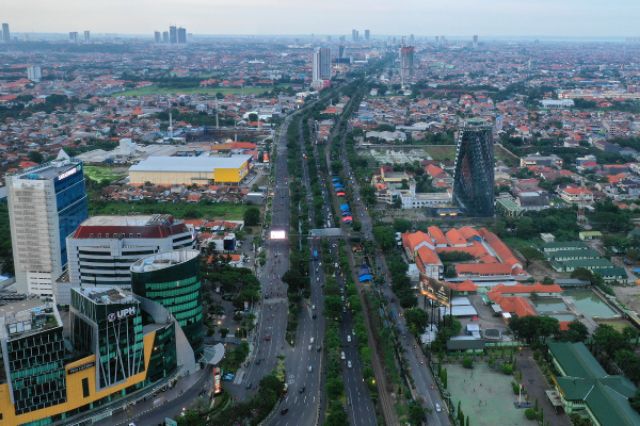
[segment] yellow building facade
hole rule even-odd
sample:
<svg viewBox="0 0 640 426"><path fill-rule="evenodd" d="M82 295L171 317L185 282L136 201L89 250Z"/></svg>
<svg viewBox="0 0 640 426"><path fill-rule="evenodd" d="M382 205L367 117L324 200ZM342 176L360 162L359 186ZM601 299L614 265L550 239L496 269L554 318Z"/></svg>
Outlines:
<svg viewBox="0 0 640 426"><path fill-rule="evenodd" d="M145 367L144 371L130 377L122 382L104 389L97 390L96 377L96 355L91 355L65 365L66 393L66 402L19 415L16 414L11 398L11 393L8 383L0 384L0 426L15 426L44 419L72 411L121 392L125 389L145 381L149 368L149 363L154 346L156 331L144 335L144 357ZM88 379L88 394L83 389L83 379Z"/></svg>

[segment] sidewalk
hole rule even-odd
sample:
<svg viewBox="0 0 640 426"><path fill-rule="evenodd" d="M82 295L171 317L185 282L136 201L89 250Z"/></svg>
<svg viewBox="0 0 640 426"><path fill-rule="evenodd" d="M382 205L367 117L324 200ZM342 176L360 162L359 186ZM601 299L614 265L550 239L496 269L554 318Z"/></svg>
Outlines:
<svg viewBox="0 0 640 426"><path fill-rule="evenodd" d="M193 374L178 380L173 388L159 394L154 397L150 392L145 395L147 396L139 395L137 402L121 404L117 409L112 409L115 413L108 418L93 424L104 426L126 425L145 415L145 425L157 424L150 421L152 417L157 417L162 419L175 416L175 412L180 410L180 404L174 403L179 399L183 404L188 396L189 398L188 404L199 394L203 385L211 379L210 368L206 367ZM175 402L171 404L167 403Z"/></svg>

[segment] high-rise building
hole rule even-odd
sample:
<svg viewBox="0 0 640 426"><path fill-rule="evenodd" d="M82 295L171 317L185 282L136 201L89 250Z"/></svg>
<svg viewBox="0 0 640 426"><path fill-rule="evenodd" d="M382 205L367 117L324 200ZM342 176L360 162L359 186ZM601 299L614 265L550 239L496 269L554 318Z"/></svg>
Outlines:
<svg viewBox="0 0 640 426"><path fill-rule="evenodd" d="M74 31L73 32L69 32L69 41L73 43L77 43L78 41L78 32Z"/></svg>
<svg viewBox="0 0 640 426"><path fill-rule="evenodd" d="M70 305L70 288L80 286L115 286L129 289L131 284L130 266L140 259L154 254L186 248L193 248L195 244L195 237L191 230L181 221L175 220L171 215L156 215L128 216L95 216L86 220L70 235L66 239L68 258L68 281L57 283L54 293L58 305Z"/></svg>
<svg viewBox="0 0 640 426"><path fill-rule="evenodd" d="M456 200L466 211L470 216L494 216L494 151L492 131L492 126L482 119L470 119L465 123L458 136L455 169L453 195Z"/></svg>
<svg viewBox="0 0 640 426"><path fill-rule="evenodd" d="M169 43L169 32L167 31L163 31L162 34L162 42L165 43Z"/></svg>
<svg viewBox="0 0 640 426"><path fill-rule="evenodd" d="M314 50L313 59L312 81L331 80L331 53L330 48L326 47L319 47Z"/></svg>
<svg viewBox="0 0 640 426"><path fill-rule="evenodd" d="M82 163L71 159L62 151L56 160L21 172L6 178L8 193L8 204L17 291L21 293L26 293L49 297L53 296L52 282L60 276L67 261L67 254L65 240L88 216L88 207Z"/></svg>
<svg viewBox="0 0 640 426"><path fill-rule="evenodd" d="M402 46L400 49L400 70L402 86L410 82L414 74L414 60L415 48L412 46Z"/></svg>
<svg viewBox="0 0 640 426"><path fill-rule="evenodd" d="M369 41L370 39L370 31L369 29L365 29L364 32L364 37L366 41Z"/></svg>
<svg viewBox="0 0 640 426"><path fill-rule="evenodd" d="M343 45L339 45L338 54L338 58L340 59L344 58L345 48L345 46Z"/></svg>
<svg viewBox="0 0 640 426"><path fill-rule="evenodd" d="M473 38L473 48L477 48L478 46L478 35L474 35Z"/></svg>
<svg viewBox="0 0 640 426"><path fill-rule="evenodd" d="M93 353L97 355L96 381L98 389L104 389L145 371L142 317L139 301L130 294L113 289L74 288L71 294L72 303L70 307L71 341L74 348L80 352Z"/></svg>
<svg viewBox="0 0 640 426"><path fill-rule="evenodd" d="M43 409L66 402L67 398L64 367L65 351L63 336L63 323L54 304L43 305L41 300L32 298L23 301L10 303L3 306L0 312L0 343L4 368L0 367L0 371L5 373L2 381L8 385L9 396L16 415L21 415L37 409ZM15 424L6 419L6 406L2 409L4 424Z"/></svg>
<svg viewBox="0 0 640 426"><path fill-rule="evenodd" d="M415 41L415 37L414 34L410 34L409 39L409 44L412 45L413 45Z"/></svg>
<svg viewBox="0 0 640 426"><path fill-rule="evenodd" d="M40 66L35 65L33 66L29 66L27 69L27 78L33 82L40 82L42 77L41 68Z"/></svg>
<svg viewBox="0 0 640 426"><path fill-rule="evenodd" d="M6 43L8 43L11 41L11 37L10 33L9 24L7 23L3 23L2 26L2 41Z"/></svg>
<svg viewBox="0 0 640 426"><path fill-rule="evenodd" d="M176 44L177 42L177 27L175 26L170 26L169 31L169 40L171 44Z"/></svg>
<svg viewBox="0 0 640 426"><path fill-rule="evenodd" d="M179 250L174 252L163 253L141 259L131 266L132 280L132 287L134 294L151 300L163 306L172 314L185 334L196 355L201 353L203 346L204 332L202 302L202 286L199 274L200 267L199 250Z"/></svg>
<svg viewBox="0 0 640 426"><path fill-rule="evenodd" d="M160 43L161 41L161 33L159 31L155 31L154 34L154 42L156 43Z"/></svg>
<svg viewBox="0 0 640 426"><path fill-rule="evenodd" d="M355 29L352 29L352 41L355 42L359 41L359 31Z"/></svg>
<svg viewBox="0 0 640 426"><path fill-rule="evenodd" d="M74 415L80 424L86 423L109 403L128 396L137 391L150 393L154 387L176 374L185 375L195 372L196 366L194 352L172 313L161 305L153 301L116 288L75 288L72 292L72 300L67 321L63 321L54 304L46 304L35 298L6 303L0 308L0 348L2 361L0 365L0 425L34 425L67 424Z"/></svg>
<svg viewBox="0 0 640 426"><path fill-rule="evenodd" d="M91 38L90 32L89 30L85 30L83 34L84 36L84 41L85 43L89 43Z"/></svg>
<svg viewBox="0 0 640 426"><path fill-rule="evenodd" d="M177 29L177 43L182 44L188 43L187 42L187 32L185 28L181 27Z"/></svg>

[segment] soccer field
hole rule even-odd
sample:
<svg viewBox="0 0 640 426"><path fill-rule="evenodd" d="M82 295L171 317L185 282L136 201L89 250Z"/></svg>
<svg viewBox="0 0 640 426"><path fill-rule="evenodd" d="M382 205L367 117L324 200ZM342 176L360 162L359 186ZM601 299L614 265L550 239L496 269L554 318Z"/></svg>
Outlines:
<svg viewBox="0 0 640 426"><path fill-rule="evenodd" d="M447 370L448 389L451 393L453 408L457 408L459 400L461 404L461 409L465 415L470 417L470 426L534 426L537 422L527 420L524 415L524 409L516 409L513 402L518 398L513 393L511 383L513 376L500 373L490 369L486 363L474 363L474 368L466 369L459 364L449 364L445 366Z"/></svg>

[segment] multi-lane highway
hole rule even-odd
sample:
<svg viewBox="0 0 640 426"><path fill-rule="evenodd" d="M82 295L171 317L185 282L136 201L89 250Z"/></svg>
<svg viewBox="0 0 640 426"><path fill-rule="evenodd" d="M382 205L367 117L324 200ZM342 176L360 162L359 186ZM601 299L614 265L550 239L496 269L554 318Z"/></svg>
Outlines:
<svg viewBox="0 0 640 426"><path fill-rule="evenodd" d="M408 365L408 369L414 381L414 395L423 401L425 407L433 410L428 416L428 425L450 425L448 414L443 410L439 412L436 409L436 403L444 407L442 400L424 356L414 337L408 330L402 314L403 310L390 287L391 277L384 258L381 252L377 249L376 256L376 263L384 277L383 283L379 288L386 302L391 317L394 321L400 333L400 340ZM362 232L365 240L373 241L372 222L367 209L362 201L359 185L352 171L350 164L347 160L344 164L344 171L352 188L354 209L362 226ZM344 138L341 138L341 151L344 158L348 158Z"/></svg>
<svg viewBox="0 0 640 426"><path fill-rule="evenodd" d="M310 287L310 297L304 304L301 314L298 319L298 326L295 344L286 352L285 368L287 376L288 392L277 408L280 416L272 417L267 424L284 426L293 425L315 425L320 423L323 390L321 385L323 353L322 343L324 335L324 329L323 300L321 287L325 280L323 269L312 261L309 269ZM308 206L312 204L311 188L307 163L301 158L297 159L303 163L303 171L302 182L306 190ZM304 152L303 132L299 121L298 135L301 152ZM310 208L308 220L310 224L315 223L315 212ZM320 250L320 245L315 241L311 241L310 250ZM286 144L286 140L281 140L281 144ZM303 239L307 236L298 236Z"/></svg>
<svg viewBox="0 0 640 426"><path fill-rule="evenodd" d="M342 364L343 381L347 400L347 405L346 409L351 425L358 426L368 426L377 425L375 409L366 384L363 380L362 368L359 355L356 338L353 328L352 312L345 305L340 320L340 337L342 345L342 351L345 355ZM337 262L339 256L338 239L332 239L329 243L329 249L330 258L335 261L335 277L337 284L341 290L342 298L346 297L345 277ZM332 198L329 194L327 176L322 175L322 195L326 217L327 227L336 226L332 215L331 202ZM313 146L317 170L321 171L317 146Z"/></svg>

